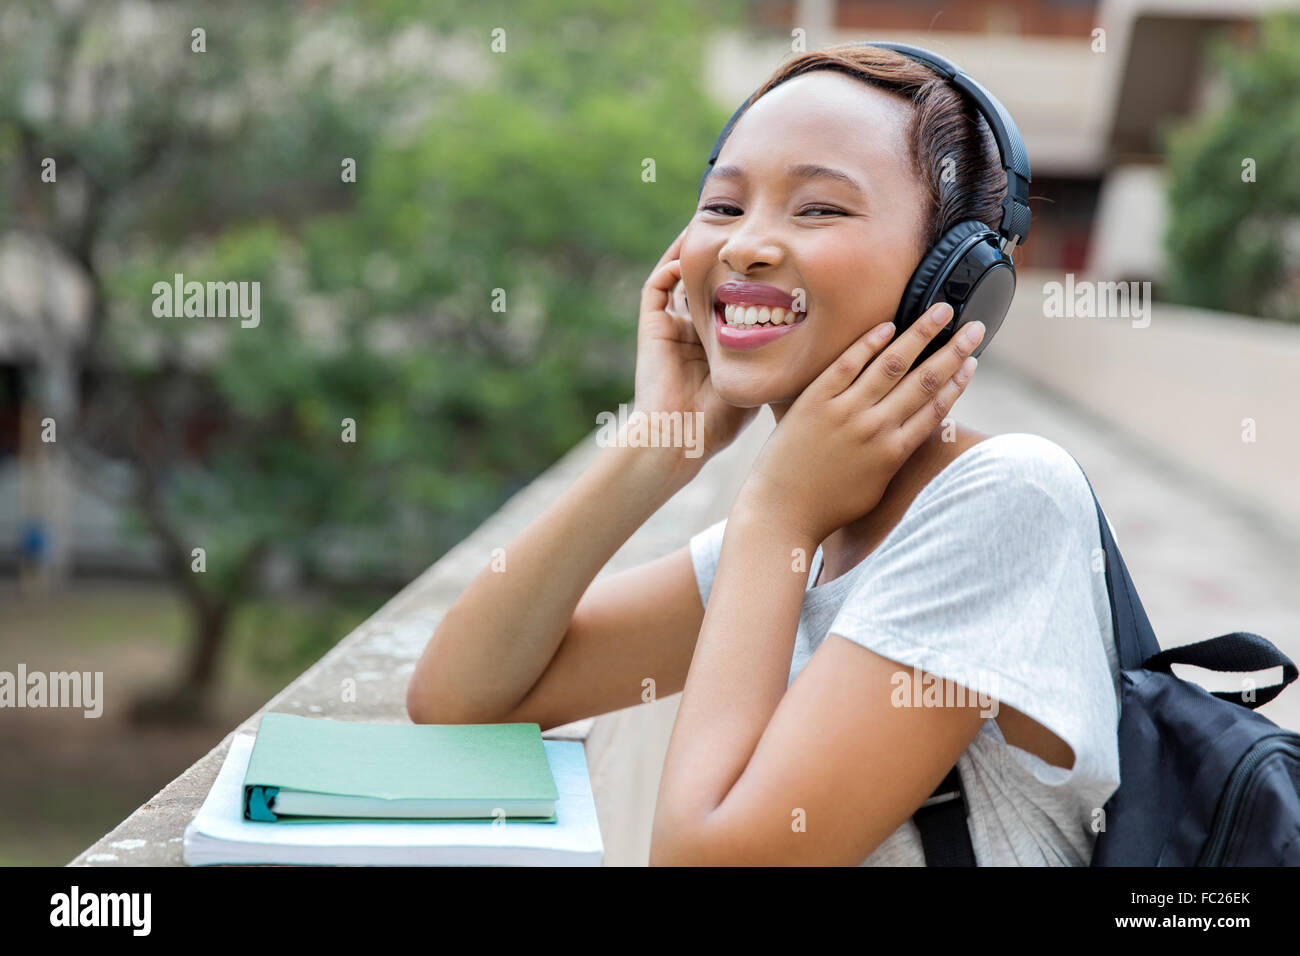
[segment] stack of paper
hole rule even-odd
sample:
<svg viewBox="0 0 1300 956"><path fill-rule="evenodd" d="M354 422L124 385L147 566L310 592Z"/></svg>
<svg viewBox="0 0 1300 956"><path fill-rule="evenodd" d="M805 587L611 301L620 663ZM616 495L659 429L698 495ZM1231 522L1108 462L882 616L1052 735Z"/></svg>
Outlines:
<svg viewBox="0 0 1300 956"><path fill-rule="evenodd" d="M245 818L245 778L249 775L254 739L237 733L211 791L183 836L184 859L187 864L459 865L598 866L603 862L603 849L582 742L542 740L544 752L558 798L550 820L525 820L498 813L491 820L411 819L331 820L316 818L282 818L272 823ZM406 725L355 725L403 729Z"/></svg>

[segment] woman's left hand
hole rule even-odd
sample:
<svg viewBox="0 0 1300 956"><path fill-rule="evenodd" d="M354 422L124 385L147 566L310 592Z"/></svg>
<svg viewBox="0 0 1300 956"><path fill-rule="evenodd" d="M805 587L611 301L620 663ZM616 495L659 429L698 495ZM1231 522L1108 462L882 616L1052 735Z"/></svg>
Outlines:
<svg viewBox="0 0 1300 956"><path fill-rule="evenodd" d="M807 539L819 545L827 536L876 507L894 474L946 416L972 376L977 359L968 357L983 336L983 324L969 322L949 344L904 376L923 349L952 317L951 305L938 302L872 362L894 333L893 323L882 323L860 337L803 390L782 418L764 446L736 500L736 506L766 516L779 515L782 522ZM966 333L976 327L979 334L971 340Z"/></svg>

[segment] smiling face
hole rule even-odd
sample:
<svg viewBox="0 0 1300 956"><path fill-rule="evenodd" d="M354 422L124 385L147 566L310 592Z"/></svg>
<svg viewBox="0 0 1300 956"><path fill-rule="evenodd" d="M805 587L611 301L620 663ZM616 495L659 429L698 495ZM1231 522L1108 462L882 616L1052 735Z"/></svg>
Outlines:
<svg viewBox="0 0 1300 956"><path fill-rule="evenodd" d="M893 320L905 286L923 255L929 199L909 161L905 137L911 109L903 99L839 72L820 70L794 77L764 95L742 115L728 138L706 183L679 253L691 320L707 353L714 388L725 401L743 408L772 403L777 415L857 338L878 324ZM806 315L780 332L718 329L714 306L721 285L724 298L766 297L775 290L801 297ZM775 289L739 289L724 283L762 283ZM821 166L851 179L809 169Z"/></svg>

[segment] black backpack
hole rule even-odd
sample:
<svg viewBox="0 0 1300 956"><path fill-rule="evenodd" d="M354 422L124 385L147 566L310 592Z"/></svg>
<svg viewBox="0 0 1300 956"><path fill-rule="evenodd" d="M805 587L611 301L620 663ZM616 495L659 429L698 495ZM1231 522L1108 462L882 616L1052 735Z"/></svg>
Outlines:
<svg viewBox="0 0 1300 956"><path fill-rule="evenodd" d="M1161 650L1094 492L1105 559L1105 571L1120 669L1121 707L1118 728L1121 784L1104 806L1104 826L1096 841L1090 866L1300 866L1300 734L1284 730L1252 710L1274 698L1297 677L1297 666L1268 641L1253 633L1235 632L1188 645ZM912 818L920 830L927 866L975 866L975 860L966 823L967 803L956 766ZM1244 693L1210 692L1171 673L1170 664L1183 663L1222 672L1247 673L1281 665L1282 683L1259 689L1251 701Z"/></svg>

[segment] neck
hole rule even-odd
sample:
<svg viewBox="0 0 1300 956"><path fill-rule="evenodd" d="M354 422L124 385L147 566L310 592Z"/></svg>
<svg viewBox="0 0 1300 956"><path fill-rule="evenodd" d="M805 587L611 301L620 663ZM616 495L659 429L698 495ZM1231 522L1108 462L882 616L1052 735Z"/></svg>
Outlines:
<svg viewBox="0 0 1300 956"><path fill-rule="evenodd" d="M943 441L944 426L937 426L915 450L892 477L878 503L869 511L833 532L821 543L823 560L820 578L814 585L824 583L846 572L866 558L885 538L902 517L918 493L939 470L960 450L982 435L956 423L956 441ZM771 406L778 425L789 405L778 407L774 402Z"/></svg>

